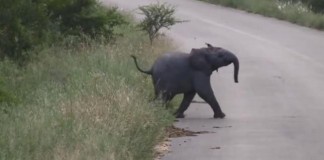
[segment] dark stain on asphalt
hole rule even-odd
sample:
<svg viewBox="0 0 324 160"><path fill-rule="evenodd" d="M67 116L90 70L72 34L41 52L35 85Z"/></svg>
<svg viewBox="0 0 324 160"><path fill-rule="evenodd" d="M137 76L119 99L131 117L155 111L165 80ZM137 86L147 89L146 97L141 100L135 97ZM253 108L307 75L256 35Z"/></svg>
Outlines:
<svg viewBox="0 0 324 160"><path fill-rule="evenodd" d="M232 126L215 126L212 128L232 128Z"/></svg>
<svg viewBox="0 0 324 160"><path fill-rule="evenodd" d="M199 134L203 134L214 133L216 132L204 131L191 131L186 129L180 128L174 127L176 126L171 126L170 128L169 126L166 130L167 133L169 138L181 137L192 136L197 136Z"/></svg>

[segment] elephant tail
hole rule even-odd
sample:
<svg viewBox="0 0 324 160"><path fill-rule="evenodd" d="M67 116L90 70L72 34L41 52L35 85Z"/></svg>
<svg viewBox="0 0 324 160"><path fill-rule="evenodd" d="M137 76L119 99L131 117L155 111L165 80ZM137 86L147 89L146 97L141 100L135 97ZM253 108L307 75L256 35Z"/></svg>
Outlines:
<svg viewBox="0 0 324 160"><path fill-rule="evenodd" d="M143 70L138 66L137 59L134 55L131 55L131 56L134 60L136 67L140 72L147 74L152 75L152 71L150 70L146 70L148 71Z"/></svg>

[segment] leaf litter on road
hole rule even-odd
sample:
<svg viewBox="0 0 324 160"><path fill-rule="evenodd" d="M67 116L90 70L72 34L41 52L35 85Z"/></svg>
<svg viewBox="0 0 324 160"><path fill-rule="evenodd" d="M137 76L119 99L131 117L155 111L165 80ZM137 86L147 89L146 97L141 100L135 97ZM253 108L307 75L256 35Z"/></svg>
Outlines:
<svg viewBox="0 0 324 160"><path fill-rule="evenodd" d="M166 131L169 138L183 137L188 136L197 136L199 134L216 133L215 132L205 131L193 131L187 130L183 128L178 128L174 126L172 126L168 128L167 127Z"/></svg>

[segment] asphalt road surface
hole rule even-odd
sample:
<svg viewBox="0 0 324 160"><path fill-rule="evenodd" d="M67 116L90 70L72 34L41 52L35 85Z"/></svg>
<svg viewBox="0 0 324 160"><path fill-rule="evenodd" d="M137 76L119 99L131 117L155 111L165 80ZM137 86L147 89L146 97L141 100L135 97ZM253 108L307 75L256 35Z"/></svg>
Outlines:
<svg viewBox="0 0 324 160"><path fill-rule="evenodd" d="M195 131L211 131L216 133L202 134L195 137L187 137L172 139L171 153L165 155L164 160L290 160L324 160L324 39L324 32L302 27L282 21L257 15L192 0L161 0L178 6L176 16L189 22L175 25L168 34L175 39L181 50L187 52L196 47L203 47L205 42L228 49L233 52L239 57L241 65L239 79L239 83L235 84L233 78L233 66L224 67L213 74L212 83L216 97L226 115L226 119L212 119L213 114L211 108L205 104L192 104L186 112L186 118L180 120L176 126ZM134 14L139 11L134 10L140 5L148 4L157 1L141 0L101 0L106 4L113 3L126 10L132 10Z"/></svg>

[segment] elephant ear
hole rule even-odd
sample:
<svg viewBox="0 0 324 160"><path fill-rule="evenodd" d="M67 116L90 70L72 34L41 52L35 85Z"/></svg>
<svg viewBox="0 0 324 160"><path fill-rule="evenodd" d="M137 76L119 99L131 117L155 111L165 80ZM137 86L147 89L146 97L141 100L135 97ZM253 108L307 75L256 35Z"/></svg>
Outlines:
<svg viewBox="0 0 324 160"><path fill-rule="evenodd" d="M204 43L206 44L208 48L212 48L214 47L210 44L208 43Z"/></svg>
<svg viewBox="0 0 324 160"><path fill-rule="evenodd" d="M190 53L189 62L190 60L190 65L191 65L193 69L202 71L203 72L209 73L211 70L211 66L207 59L208 53L206 50L207 49L192 49Z"/></svg>

